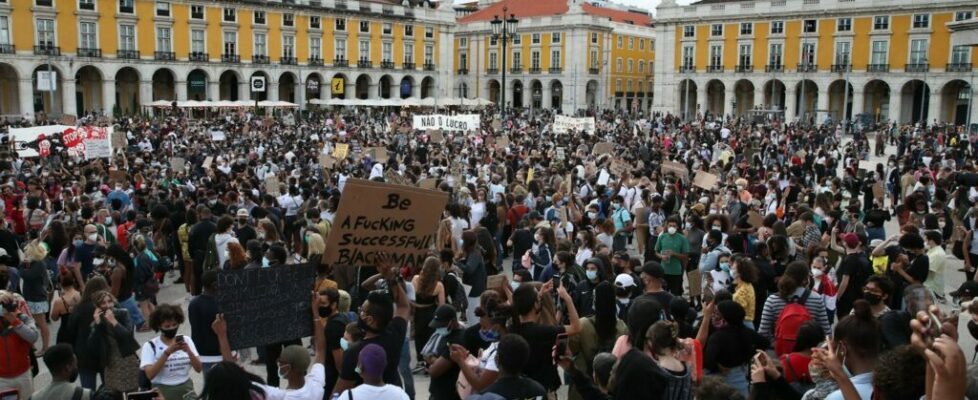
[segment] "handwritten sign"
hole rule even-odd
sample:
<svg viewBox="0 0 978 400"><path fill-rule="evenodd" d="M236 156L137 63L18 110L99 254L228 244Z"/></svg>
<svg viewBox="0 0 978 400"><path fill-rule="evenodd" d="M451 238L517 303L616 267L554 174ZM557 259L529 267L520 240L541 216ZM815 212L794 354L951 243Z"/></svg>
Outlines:
<svg viewBox="0 0 978 400"><path fill-rule="evenodd" d="M275 195L279 194L281 189L281 184L277 177L273 175L267 175L264 183L265 185L265 191L270 194Z"/></svg>
<svg viewBox="0 0 978 400"><path fill-rule="evenodd" d="M427 178L420 181L419 180L418 186L423 189L432 190L436 189L437 185L437 179L435 178Z"/></svg>
<svg viewBox="0 0 978 400"><path fill-rule="evenodd" d="M321 154L319 157L319 161L321 166L326 169L330 169L331 168L335 165L336 161L336 159L335 159L329 155L325 154Z"/></svg>
<svg viewBox="0 0 978 400"><path fill-rule="evenodd" d="M664 161L661 167L661 171L663 175L667 174L672 173L684 180L688 178L688 171L686 165L681 163L670 161Z"/></svg>
<svg viewBox="0 0 978 400"><path fill-rule="evenodd" d="M324 256L325 262L335 265L350 265L361 266L373 264L375 255L381 251L392 256L397 266L420 268L423 264L429 248L434 244L438 222L448 200L448 193L363 180L351 179L346 182L331 232L328 237Z"/></svg>
<svg viewBox="0 0 978 400"><path fill-rule="evenodd" d="M595 122L593 117L569 117L561 115L556 115L553 125L553 132L557 134L562 134L567 133L572 130L578 132L585 132L593 135L595 130Z"/></svg>
<svg viewBox="0 0 978 400"><path fill-rule="evenodd" d="M111 143L113 149L120 149L125 150L128 146L128 141L127 136L125 132L113 132L111 135Z"/></svg>
<svg viewBox="0 0 978 400"><path fill-rule="evenodd" d="M340 143L336 145L333 151L332 156L337 159L342 159L346 158L349 152L349 144L344 143Z"/></svg>
<svg viewBox="0 0 978 400"><path fill-rule="evenodd" d="M693 185L697 187L707 190L711 190L715 189L719 181L719 177L717 175L703 171L698 171L694 177Z"/></svg>
<svg viewBox="0 0 978 400"><path fill-rule="evenodd" d="M388 150L383 147L370 147L367 152L374 161L379 163L386 164L389 159Z"/></svg>
<svg viewBox="0 0 978 400"><path fill-rule="evenodd" d="M447 115L439 114L434 114L432 115L417 115L413 117L413 128L421 130L426 129L438 129L452 131L473 131L478 129L480 125L480 116L476 114Z"/></svg>
<svg viewBox="0 0 978 400"><path fill-rule="evenodd" d="M510 139L509 138L505 136L500 136L502 137L497 137L495 140L495 147L498 149L502 149L508 147L510 143Z"/></svg>
<svg viewBox="0 0 978 400"><path fill-rule="evenodd" d="M560 161L561 161L565 160L566 156L565 149L564 147L557 147L555 151L555 160Z"/></svg>
<svg viewBox="0 0 978 400"><path fill-rule="evenodd" d="M610 172L616 176L622 177L624 173L628 171L628 165L623 161L619 159L613 159L610 165Z"/></svg>
<svg viewBox="0 0 978 400"><path fill-rule="evenodd" d="M171 169L175 172L185 172L186 168L186 160L181 157L173 157L170 159L170 163Z"/></svg>
<svg viewBox="0 0 978 400"><path fill-rule="evenodd" d="M881 200L884 198L885 194L884 188L882 182L876 182L872 187L873 194L875 199L877 199Z"/></svg>
<svg viewBox="0 0 978 400"><path fill-rule="evenodd" d="M312 335L312 328L310 294L315 282L316 268L310 264L298 264L277 267L242 270L224 270L218 273L217 290L217 301L227 323L228 341L232 349L240 349L306 337Z"/></svg>
<svg viewBox="0 0 978 400"><path fill-rule="evenodd" d="M442 143L445 141L445 137L442 131L440 130L429 130L428 132L430 140L433 143Z"/></svg>
<svg viewBox="0 0 978 400"><path fill-rule="evenodd" d="M602 142L594 145L593 150L594 155L609 154L613 152L614 148L614 144L610 142Z"/></svg>
<svg viewBox="0 0 978 400"><path fill-rule="evenodd" d="M762 227L764 220L764 216L755 211L749 211L747 216L748 218L748 222L750 226L756 229Z"/></svg>
<svg viewBox="0 0 978 400"><path fill-rule="evenodd" d="M214 131L210 131L212 141L225 141L226 139L226 134L224 131L216 130L212 130Z"/></svg>

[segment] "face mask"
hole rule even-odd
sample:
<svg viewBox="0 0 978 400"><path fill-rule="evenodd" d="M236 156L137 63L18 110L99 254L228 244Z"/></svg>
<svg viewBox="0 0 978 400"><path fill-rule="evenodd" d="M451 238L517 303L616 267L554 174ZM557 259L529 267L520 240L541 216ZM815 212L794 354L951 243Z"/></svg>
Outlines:
<svg viewBox="0 0 978 400"><path fill-rule="evenodd" d="M713 225L712 230L717 231L721 231L722 229L722 225Z"/></svg>
<svg viewBox="0 0 978 400"><path fill-rule="evenodd" d="M441 336L447 335L450 331L448 327L440 327L442 328L438 328L433 332L437 335L443 335Z"/></svg>
<svg viewBox="0 0 978 400"><path fill-rule="evenodd" d="M165 337L169 339L171 339L175 337L177 333L178 328L175 328L171 329L161 329L160 331L163 337Z"/></svg>
<svg viewBox="0 0 978 400"><path fill-rule="evenodd" d="M593 220L597 218L598 214L595 212L587 212L587 215L590 220Z"/></svg>
<svg viewBox="0 0 978 400"><path fill-rule="evenodd" d="M627 298L618 298L617 300L620 304L625 305L626 305L630 304L630 300L632 299L625 297Z"/></svg>
<svg viewBox="0 0 978 400"><path fill-rule="evenodd" d="M278 376L280 380L282 380L286 379L287 373L288 372L283 372L281 368L278 368L277 373Z"/></svg>
<svg viewBox="0 0 978 400"><path fill-rule="evenodd" d="M882 301L882 296L874 293L863 292L863 298L872 305L874 306L879 305Z"/></svg>
<svg viewBox="0 0 978 400"><path fill-rule="evenodd" d="M689 222L685 222L687 223L684 223L684 229L687 230L691 230L693 228L693 224Z"/></svg>
<svg viewBox="0 0 978 400"><path fill-rule="evenodd" d="M499 332L491 329L489 330L479 330L479 335L482 340L486 342L492 343L498 341L500 337Z"/></svg>
<svg viewBox="0 0 978 400"><path fill-rule="evenodd" d="M821 277L824 273L821 269L819 269L815 268L817 269L812 269L812 273L813 277L817 279Z"/></svg>
<svg viewBox="0 0 978 400"><path fill-rule="evenodd" d="M93 242L97 241L98 235L95 233L91 234L90 233L87 237L87 240Z"/></svg>
<svg viewBox="0 0 978 400"><path fill-rule="evenodd" d="M261 240L264 240L265 238L265 232L263 231L257 233L257 238Z"/></svg>
<svg viewBox="0 0 978 400"><path fill-rule="evenodd" d="M111 226L113 223L112 217L106 217L104 221L104 225L109 226Z"/></svg>
<svg viewBox="0 0 978 400"><path fill-rule="evenodd" d="M99 266L103 264L104 263L104 259L102 258L94 258L92 262L93 265L95 266Z"/></svg>
<svg viewBox="0 0 978 400"><path fill-rule="evenodd" d="M521 282L519 282L511 281L510 283L511 289L515 291L521 284Z"/></svg>
<svg viewBox="0 0 978 400"><path fill-rule="evenodd" d="M265 268L266 268L270 267L270 261L267 257L263 257L262 260L262 267Z"/></svg>
<svg viewBox="0 0 978 400"><path fill-rule="evenodd" d="M738 270L730 270L730 272L731 278L735 280L738 279L739 275L740 274L736 271Z"/></svg>
<svg viewBox="0 0 978 400"><path fill-rule="evenodd" d="M330 314L331 308L328 306L319 306L317 311L319 316L323 318L328 317Z"/></svg>
<svg viewBox="0 0 978 400"><path fill-rule="evenodd" d="M730 272L730 264L726 262L722 262L720 263L719 264L719 268L722 270Z"/></svg>
<svg viewBox="0 0 978 400"><path fill-rule="evenodd" d="M676 234L677 230L677 228L675 227L669 227L668 230L667 230L670 235Z"/></svg>
<svg viewBox="0 0 978 400"><path fill-rule="evenodd" d="M586 270L586 276L588 280L593 281L597 280L598 276L598 271L596 270Z"/></svg>
<svg viewBox="0 0 978 400"><path fill-rule="evenodd" d="M621 205L617 203L612 203L612 209L617 210L621 207Z"/></svg>
<svg viewBox="0 0 978 400"><path fill-rule="evenodd" d="M83 245L84 241L80 239L77 239L73 241L73 245L76 247L79 247Z"/></svg>
<svg viewBox="0 0 978 400"><path fill-rule="evenodd" d="M349 343L345 338L341 338L340 341L340 346L342 350L346 351L349 347Z"/></svg>

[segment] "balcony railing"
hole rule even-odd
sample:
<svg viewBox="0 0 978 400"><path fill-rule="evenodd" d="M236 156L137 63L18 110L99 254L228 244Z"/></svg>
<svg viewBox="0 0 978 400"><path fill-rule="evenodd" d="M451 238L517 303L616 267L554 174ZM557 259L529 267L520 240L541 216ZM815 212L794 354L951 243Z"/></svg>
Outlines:
<svg viewBox="0 0 978 400"><path fill-rule="evenodd" d="M335 67L346 68L349 66L349 62L347 59L343 58L335 58L333 62L333 66Z"/></svg>
<svg viewBox="0 0 978 400"><path fill-rule="evenodd" d="M500 71L499 68L488 68L487 70L487 74L492 74L490 75L499 74Z"/></svg>
<svg viewBox="0 0 978 400"><path fill-rule="evenodd" d="M164 51L155 51L154 54L154 59L160 61L172 61L176 59L175 54L174 52Z"/></svg>
<svg viewBox="0 0 978 400"><path fill-rule="evenodd" d="M867 72L889 72L889 64L868 64L867 67Z"/></svg>
<svg viewBox="0 0 978 400"><path fill-rule="evenodd" d="M771 73L772 72L783 72L784 70L784 65L780 64L769 64L765 66L765 72Z"/></svg>
<svg viewBox="0 0 978 400"><path fill-rule="evenodd" d="M951 63L947 65L946 72L968 72L972 71L972 63Z"/></svg>
<svg viewBox="0 0 978 400"><path fill-rule="evenodd" d="M693 65L681 65L679 71L681 73L695 73L697 68Z"/></svg>
<svg viewBox="0 0 978 400"><path fill-rule="evenodd" d="M736 68L736 72L741 73L749 73L753 72L753 66L751 65L738 65L734 68Z"/></svg>
<svg viewBox="0 0 978 400"><path fill-rule="evenodd" d="M851 64L834 64L832 65L831 66L831 72L836 73L851 72L852 66Z"/></svg>
<svg viewBox="0 0 978 400"><path fill-rule="evenodd" d="M540 74L541 72L541 68L539 67L530 67L528 72L531 74Z"/></svg>
<svg viewBox="0 0 978 400"><path fill-rule="evenodd" d="M309 57L307 61L307 65L310 66L323 66L323 63L324 64L322 59L318 57Z"/></svg>
<svg viewBox="0 0 978 400"><path fill-rule="evenodd" d="M117 58L122 59L139 59L141 56L139 50L117 50Z"/></svg>
<svg viewBox="0 0 978 400"><path fill-rule="evenodd" d="M101 50L96 48L79 48L77 51L77 56L82 57L101 58L102 56Z"/></svg>
<svg viewBox="0 0 978 400"><path fill-rule="evenodd" d="M929 64L923 63L910 63L912 64L907 64L905 68L905 72L929 72Z"/></svg>
<svg viewBox="0 0 978 400"><path fill-rule="evenodd" d="M468 73L468 69L464 68L461 68L457 70L457 75L467 75Z"/></svg>
<svg viewBox="0 0 978 400"><path fill-rule="evenodd" d="M348 6L346 2L344 1L337 1L335 4L335 8L339 10L347 10L348 8Z"/></svg>
<svg viewBox="0 0 978 400"><path fill-rule="evenodd" d="M519 74L523 73L523 69L522 66L518 65L513 65L515 66L511 66L510 73L515 74Z"/></svg>
<svg viewBox="0 0 978 400"><path fill-rule="evenodd" d="M34 55L60 56L60 47L55 46L43 45L38 46L34 46Z"/></svg>
<svg viewBox="0 0 978 400"><path fill-rule="evenodd" d="M119 13L128 14L132 14L134 13L134 9L132 5L120 5L119 8Z"/></svg>
<svg viewBox="0 0 978 400"><path fill-rule="evenodd" d="M240 56L235 54L222 54L221 59L222 62L227 63L240 63Z"/></svg>
<svg viewBox="0 0 978 400"><path fill-rule="evenodd" d="M359 59L357 63L357 67L360 68L372 68L373 66L370 60L366 59Z"/></svg>
<svg viewBox="0 0 978 400"><path fill-rule="evenodd" d="M200 12L191 12L191 18L194 19L204 19L204 13Z"/></svg>
<svg viewBox="0 0 978 400"><path fill-rule="evenodd" d="M0 44L0 54L15 54L15 49L14 45L10 44Z"/></svg>
<svg viewBox="0 0 978 400"><path fill-rule="evenodd" d="M255 64L269 64L270 62L270 58L266 55L253 55L252 59L252 63Z"/></svg>
<svg viewBox="0 0 978 400"><path fill-rule="evenodd" d="M817 70L817 66L813 64L799 64L796 69L796 72L801 73L811 72L815 72Z"/></svg>
<svg viewBox="0 0 978 400"><path fill-rule="evenodd" d="M600 69L596 67L592 67L588 70L590 74L598 74L600 73Z"/></svg>
<svg viewBox="0 0 978 400"><path fill-rule="evenodd" d="M423 69L426 71L434 71L435 69L435 65L432 63L426 63L423 65Z"/></svg>
<svg viewBox="0 0 978 400"><path fill-rule="evenodd" d="M282 65L297 65L297 58L293 56L282 56L279 63Z"/></svg>
<svg viewBox="0 0 978 400"><path fill-rule="evenodd" d="M720 73L724 72L724 66L720 65L711 65L707 67L707 72L712 73Z"/></svg>
<svg viewBox="0 0 978 400"><path fill-rule="evenodd" d="M410 62L404 61L406 62L402 62L402 69L405 70L414 70L416 67L414 62Z"/></svg>
<svg viewBox="0 0 978 400"><path fill-rule="evenodd" d="M395 64L393 61L387 60L382 60L380 64L380 68L385 69L393 69L395 68Z"/></svg>
<svg viewBox="0 0 978 400"><path fill-rule="evenodd" d="M191 61L200 62L208 62L209 60L209 54L205 52L191 52L189 56L189 60Z"/></svg>
<svg viewBox="0 0 978 400"><path fill-rule="evenodd" d="M562 70L562 68L558 67L553 67L549 68L549 73L552 74L560 74Z"/></svg>

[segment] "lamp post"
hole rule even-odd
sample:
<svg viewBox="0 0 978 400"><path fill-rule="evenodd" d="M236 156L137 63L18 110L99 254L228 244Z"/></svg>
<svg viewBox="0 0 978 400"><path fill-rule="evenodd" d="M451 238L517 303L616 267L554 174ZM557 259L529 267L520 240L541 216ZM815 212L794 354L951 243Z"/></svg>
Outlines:
<svg viewBox="0 0 978 400"><path fill-rule="evenodd" d="M850 56L849 52L843 52L843 68L845 68L845 80L844 97L841 115L843 132L842 133L844 137L848 132L849 118L847 118L849 109L848 105L849 101L849 97L850 83L849 79L850 65Z"/></svg>
<svg viewBox="0 0 978 400"><path fill-rule="evenodd" d="M927 74L929 63L928 59L924 57L921 68L924 68L924 72L922 84L921 89L921 100L918 120L922 128L926 126L925 115L925 108L929 99L930 95L929 91L929 87L926 82L927 78Z"/></svg>
<svg viewBox="0 0 978 400"><path fill-rule="evenodd" d="M519 21L514 14L510 14L510 18L506 18L507 7L503 7L503 19L500 19L499 15L495 15L493 19L490 23L492 30L492 38L502 43L502 66L501 64L502 76L500 106L503 119L505 119L506 104L505 99L506 85L507 53L507 47L508 41L512 39L512 34L515 33L516 27Z"/></svg>

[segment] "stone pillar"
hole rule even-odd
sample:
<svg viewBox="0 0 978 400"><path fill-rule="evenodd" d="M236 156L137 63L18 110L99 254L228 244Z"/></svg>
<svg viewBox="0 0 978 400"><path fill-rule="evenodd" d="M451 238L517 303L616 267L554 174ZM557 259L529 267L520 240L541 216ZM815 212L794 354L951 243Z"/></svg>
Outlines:
<svg viewBox="0 0 978 400"><path fill-rule="evenodd" d="M806 113L806 116L815 117L815 122L818 123L824 121L824 115L819 114L818 111L829 110L830 98L828 87L818 90L817 104L815 108L809 111L813 113Z"/></svg>
<svg viewBox="0 0 978 400"><path fill-rule="evenodd" d="M103 114L109 116L113 115L116 103L116 81L112 80L103 80L101 105Z"/></svg>
<svg viewBox="0 0 978 400"><path fill-rule="evenodd" d="M139 82L138 93L139 91L139 108L145 107L150 104L153 100L152 95L152 80L143 80ZM138 112L142 110L137 110Z"/></svg>
<svg viewBox="0 0 978 400"><path fill-rule="evenodd" d="M207 82L207 90L205 94L205 100L220 100L221 93L220 92L220 84L219 80L213 80L209 79Z"/></svg>
<svg viewBox="0 0 978 400"><path fill-rule="evenodd" d="M753 103L748 106L745 110L751 110L760 104L764 109L769 109L770 106L767 104L765 104L764 97L764 88L763 84L759 85L755 84L754 88L753 99Z"/></svg>
<svg viewBox="0 0 978 400"><path fill-rule="evenodd" d="M238 100L247 99L251 99L250 84L250 78L245 78L244 80L238 83ZM266 80L266 87L270 86L268 84L269 80Z"/></svg>
<svg viewBox="0 0 978 400"><path fill-rule="evenodd" d="M889 98L889 104L888 117L890 121L899 122L904 122L904 119L902 117L902 95L899 90L891 90Z"/></svg>
<svg viewBox="0 0 978 400"><path fill-rule="evenodd" d="M542 99L541 104L542 108L547 109L552 108L552 97L551 86L548 84L544 84L542 88Z"/></svg>
<svg viewBox="0 0 978 400"><path fill-rule="evenodd" d="M859 114L864 112L864 93L862 89L854 88L852 95L852 110L851 115L853 120Z"/></svg>
<svg viewBox="0 0 978 400"><path fill-rule="evenodd" d="M180 101L188 100L188 83L185 81L175 81L175 96L176 96L175 100Z"/></svg>
<svg viewBox="0 0 978 400"><path fill-rule="evenodd" d="M946 120L946 112L942 108L942 97L939 91L934 90L934 86L928 85L928 88L930 92L928 109L924 119L929 123L933 123L935 120L941 122Z"/></svg>
<svg viewBox="0 0 978 400"><path fill-rule="evenodd" d="M21 115L30 120L33 120L34 115L33 88L33 81L31 77L26 78L28 79L20 79L18 82L18 87L19 111Z"/></svg>
<svg viewBox="0 0 978 400"><path fill-rule="evenodd" d="M736 96L735 84L727 82L725 82L725 89L723 109L723 115L729 115L734 116L736 113L736 108L733 107L734 102L738 100ZM737 106L740 106L739 102Z"/></svg>
<svg viewBox="0 0 978 400"><path fill-rule="evenodd" d="M690 118L696 119L698 115L705 115L708 108L709 101L708 96L707 87L705 82L697 82L693 81L696 83L696 100L697 104L693 111L690 115Z"/></svg>
<svg viewBox="0 0 978 400"><path fill-rule="evenodd" d="M796 93L792 91L785 90L785 100L783 105L785 110L785 121L790 122L794 121L797 117L796 108L797 110L797 102ZM787 88L787 82L784 82Z"/></svg>
<svg viewBox="0 0 978 400"><path fill-rule="evenodd" d="M59 105L61 109L55 109L62 114L77 114L76 89L76 83L74 79L64 79L59 90L61 90L61 100Z"/></svg>
<svg viewBox="0 0 978 400"><path fill-rule="evenodd" d="M266 98L270 101L279 101L279 82L272 82L266 86Z"/></svg>

